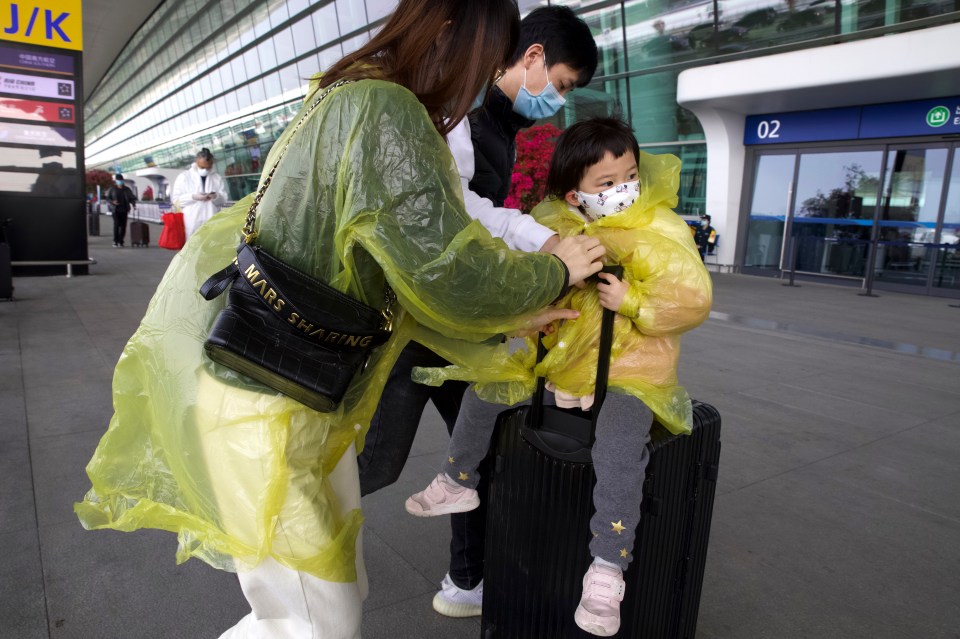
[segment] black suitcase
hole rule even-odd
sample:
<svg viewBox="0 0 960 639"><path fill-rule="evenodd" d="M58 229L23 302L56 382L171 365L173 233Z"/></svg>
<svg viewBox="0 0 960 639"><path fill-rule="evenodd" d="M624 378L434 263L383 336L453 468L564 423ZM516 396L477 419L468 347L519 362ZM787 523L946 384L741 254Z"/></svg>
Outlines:
<svg viewBox="0 0 960 639"><path fill-rule="evenodd" d="M100 236L100 214L91 210L88 214L88 236Z"/></svg>
<svg viewBox="0 0 960 639"><path fill-rule="evenodd" d="M589 454L593 426L588 414L542 405L542 379L532 404L501 413L494 437L494 460L487 501L486 545L481 639L590 638L574 623L574 613L581 597L583 575L591 562L589 520L593 513L592 492L595 479ZM636 537L634 560L624 575L626 585L618 637L650 639L694 638L714 499L720 448L720 416L712 406L694 401L693 434L677 437L656 423L651 432L650 457L643 489L642 514ZM613 314L605 315L596 398L599 406L605 391Z"/></svg>
<svg viewBox="0 0 960 639"><path fill-rule="evenodd" d="M11 261L10 245L5 242L0 242L0 298L11 300L13 296L12 268Z"/></svg>
<svg viewBox="0 0 960 639"><path fill-rule="evenodd" d="M140 221L137 219L130 222L130 227L131 243L133 247L148 247L150 240L149 227L147 223Z"/></svg>
<svg viewBox="0 0 960 639"><path fill-rule="evenodd" d="M12 278L12 270L10 245L7 240L7 226L12 220L0 220L0 298L11 300L13 299L14 289Z"/></svg>

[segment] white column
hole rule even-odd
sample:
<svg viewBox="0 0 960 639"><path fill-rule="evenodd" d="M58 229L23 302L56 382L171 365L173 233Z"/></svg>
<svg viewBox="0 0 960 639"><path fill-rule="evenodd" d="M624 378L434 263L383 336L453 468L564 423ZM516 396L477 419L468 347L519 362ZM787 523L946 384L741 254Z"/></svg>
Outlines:
<svg viewBox="0 0 960 639"><path fill-rule="evenodd" d="M687 106L698 118L703 128L707 143L707 174L706 211L711 217L711 222L719 236L717 263L721 265L735 265L736 240L739 226L739 213L743 180L745 149L743 144L744 128L744 115L706 105Z"/></svg>

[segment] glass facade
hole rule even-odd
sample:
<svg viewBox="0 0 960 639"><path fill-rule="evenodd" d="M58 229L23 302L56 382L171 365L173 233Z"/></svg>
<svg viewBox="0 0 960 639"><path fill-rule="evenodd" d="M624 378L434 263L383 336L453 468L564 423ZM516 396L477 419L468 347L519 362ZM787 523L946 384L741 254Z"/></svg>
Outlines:
<svg viewBox="0 0 960 639"><path fill-rule="evenodd" d="M300 105L308 78L364 43L397 4L391 0L339 0L323 2L304 0L167 0L138 31L94 91L86 107L86 149L88 164L129 172L148 167L184 168L189 165L198 149L207 146L217 158L217 168L227 179L230 198L239 199L258 181L261 160Z"/></svg>
<svg viewBox="0 0 960 639"><path fill-rule="evenodd" d="M227 177L231 197L240 198L256 183L262 159L302 98L306 79L364 43L396 6L395 0L166 0L136 33L91 96L86 107L86 147L88 164L130 171L151 166L185 168L201 146L208 146L218 158L218 169ZM679 212L692 215L703 211L706 177L706 149L698 119L676 104L676 79L681 70L719 60L762 55L789 47L817 47L870 29L869 35L918 28L912 21L925 19L921 26L960 19L960 0L556 0L519 0L522 15L547 4L569 5L588 23L601 51L598 72L590 86L576 90L552 122L561 127L592 114L616 114L631 122L645 150L675 153L684 160ZM777 234L757 231L752 256L767 262L775 242L768 240L760 250L761 236ZM853 260L826 260L847 272L862 268ZM819 221L806 227L814 238L832 232ZM847 219L839 227L857 227Z"/></svg>
<svg viewBox="0 0 960 639"><path fill-rule="evenodd" d="M742 266L749 272L777 274L792 269L802 273L864 279L870 276L876 287L932 294L960 290L960 145L941 142L906 144L877 144L872 147L850 146L841 149L815 147L757 152L753 159L752 183L745 197L747 237Z"/></svg>

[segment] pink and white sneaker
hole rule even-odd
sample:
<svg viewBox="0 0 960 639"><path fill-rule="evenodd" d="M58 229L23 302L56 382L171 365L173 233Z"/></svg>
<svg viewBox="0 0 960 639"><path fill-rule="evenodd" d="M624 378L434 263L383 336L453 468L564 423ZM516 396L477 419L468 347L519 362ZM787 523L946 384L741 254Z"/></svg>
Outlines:
<svg viewBox="0 0 960 639"><path fill-rule="evenodd" d="M464 487L447 478L444 473L439 473L426 489L413 495L406 500L405 507L407 512L417 517L430 517L453 513L466 512L477 508L481 504L476 490Z"/></svg>
<svg viewBox="0 0 960 639"><path fill-rule="evenodd" d="M575 622L581 629L594 635L606 637L614 635L618 632L620 625L620 604L624 596L625 583L622 577L622 570L594 563L590 565L583 579L583 593L575 614Z"/></svg>

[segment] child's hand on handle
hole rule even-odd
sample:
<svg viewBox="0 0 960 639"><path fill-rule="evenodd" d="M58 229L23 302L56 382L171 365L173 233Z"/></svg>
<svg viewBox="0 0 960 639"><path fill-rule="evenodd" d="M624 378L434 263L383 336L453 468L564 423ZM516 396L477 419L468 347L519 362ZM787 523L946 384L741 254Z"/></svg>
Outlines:
<svg viewBox="0 0 960 639"><path fill-rule="evenodd" d="M600 302L602 307L609 310L618 311L629 288L629 284L610 273L599 273L598 276L602 281L597 284L597 288Z"/></svg>

